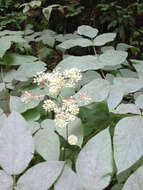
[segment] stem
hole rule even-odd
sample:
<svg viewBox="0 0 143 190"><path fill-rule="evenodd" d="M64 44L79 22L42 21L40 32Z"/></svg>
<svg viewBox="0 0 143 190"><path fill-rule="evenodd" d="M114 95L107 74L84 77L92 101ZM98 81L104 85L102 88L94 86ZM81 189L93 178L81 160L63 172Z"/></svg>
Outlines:
<svg viewBox="0 0 143 190"><path fill-rule="evenodd" d="M15 190L16 184L16 175L13 175L13 190Z"/></svg>

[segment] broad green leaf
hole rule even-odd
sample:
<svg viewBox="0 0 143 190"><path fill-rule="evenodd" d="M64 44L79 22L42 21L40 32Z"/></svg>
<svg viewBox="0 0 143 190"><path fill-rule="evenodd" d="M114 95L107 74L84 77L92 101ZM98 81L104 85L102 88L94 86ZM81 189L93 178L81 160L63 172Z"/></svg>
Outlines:
<svg viewBox="0 0 143 190"><path fill-rule="evenodd" d="M17 184L16 190L45 190L49 189L52 185L57 179L59 176L61 172L63 167L64 167L64 162L56 161L50 161L48 162L43 162L31 168L24 173L25 174L21 176L18 181Z"/></svg>
<svg viewBox="0 0 143 190"><path fill-rule="evenodd" d="M31 121L36 121L40 119L40 113L38 109L34 108L35 109L30 109L23 113L23 117L24 117L26 121L30 122Z"/></svg>
<svg viewBox="0 0 143 190"><path fill-rule="evenodd" d="M102 68L105 66L101 63L99 63L99 61L97 57L96 56L88 55L86 56L69 56L63 60L58 64L56 68L57 68L61 71L68 69L75 68L77 68L82 72L89 70L97 70Z"/></svg>
<svg viewBox="0 0 143 190"><path fill-rule="evenodd" d="M141 89L142 87L143 89L143 79L129 78L122 78L124 77L120 78L119 77L114 79L114 84L117 85L118 85L125 89L124 92L126 94L135 92Z"/></svg>
<svg viewBox="0 0 143 190"><path fill-rule="evenodd" d="M13 111L19 112L17 113L22 113L30 109L35 108L39 104L41 100L39 99L35 99L27 103L23 102L22 101L20 97L14 96L10 96L10 109L11 113Z"/></svg>
<svg viewBox="0 0 143 190"><path fill-rule="evenodd" d="M47 161L58 160L60 152L60 144L58 135L54 132L49 132L48 129L42 129L40 130L35 134L34 139L36 151ZM50 127L52 127L51 125Z"/></svg>
<svg viewBox="0 0 143 190"><path fill-rule="evenodd" d="M0 91L4 90L5 86L5 83L0 83Z"/></svg>
<svg viewBox="0 0 143 190"><path fill-rule="evenodd" d="M92 81L83 87L81 89L78 93L74 95L74 98L78 100L78 105L81 106L89 104L95 102L99 102L103 101L107 98L110 88L110 86L107 80L100 79L96 79ZM87 97L90 100L86 101L85 99L83 100L81 100L82 95Z"/></svg>
<svg viewBox="0 0 143 190"><path fill-rule="evenodd" d="M138 108L135 104L123 104L123 103L119 105L116 110L113 110L113 113L122 114L132 113L133 114L141 114L140 110Z"/></svg>
<svg viewBox="0 0 143 190"><path fill-rule="evenodd" d="M28 127L27 128L30 132L32 135L37 131L40 129L40 124L38 122L30 121L28 123Z"/></svg>
<svg viewBox="0 0 143 190"><path fill-rule="evenodd" d="M105 46L101 48L101 51L104 53L107 51L115 50L116 49L112 46Z"/></svg>
<svg viewBox="0 0 143 190"><path fill-rule="evenodd" d="M68 126L68 136L73 135L75 135L76 136L78 140L76 146L77 144L80 148L81 147L83 140L83 127L80 119L78 118L75 119L75 120L71 122ZM65 140L67 140L67 133L66 128L60 128L57 126L56 125L56 130L60 135L64 137Z"/></svg>
<svg viewBox="0 0 143 190"><path fill-rule="evenodd" d="M79 185L79 180L76 173L70 168L67 166L65 166L62 174L54 186L54 189L57 190L63 190L63 186L65 190L83 190L80 184Z"/></svg>
<svg viewBox="0 0 143 190"><path fill-rule="evenodd" d="M7 65L13 65L17 66L18 65L22 65L27 63L27 66L30 62L31 63L35 62L38 58L37 58L33 56L24 55L14 54L6 54L4 57L4 64Z"/></svg>
<svg viewBox="0 0 143 190"><path fill-rule="evenodd" d="M57 35L56 37L56 41L60 42L64 42L64 41L77 38L82 38L80 36L75 33L71 34L73 33L69 33L67 34L63 34L65 35L61 34Z"/></svg>
<svg viewBox="0 0 143 190"><path fill-rule="evenodd" d="M10 35L10 36L13 35L21 35L25 33L22 31L16 31L6 30L2 30L4 31L0 31L0 36L4 36L7 35L5 36Z"/></svg>
<svg viewBox="0 0 143 190"><path fill-rule="evenodd" d="M46 64L44 62L40 61L35 61L37 62L32 62L28 64L24 64L20 66L15 74L15 80L21 81L25 81L37 74L37 72L38 72L42 71L41 72L46 70Z"/></svg>
<svg viewBox="0 0 143 190"><path fill-rule="evenodd" d="M128 69L120 69L120 70L117 76L127 78L138 78L138 76L137 72L132 71Z"/></svg>
<svg viewBox="0 0 143 190"><path fill-rule="evenodd" d="M83 26L79 26L77 31L78 33L79 34L90 38L94 38L97 34L98 33L98 29L92 27L87 25L81 25Z"/></svg>
<svg viewBox="0 0 143 190"><path fill-rule="evenodd" d="M11 45L11 41L6 39L6 37L2 37L1 39L0 37L0 45L1 43L0 48L0 58L2 58L7 50L9 49Z"/></svg>
<svg viewBox="0 0 143 190"><path fill-rule="evenodd" d="M115 128L114 141L114 155L117 168L118 172L119 173L127 169L135 163L143 154L142 148L143 146L143 137L142 139L143 133L142 127L143 125L143 117L139 116L135 116L131 117L127 117L123 119L118 122Z"/></svg>
<svg viewBox="0 0 143 190"><path fill-rule="evenodd" d="M106 66L111 66L118 65L124 62L126 59L128 55L128 53L123 51L109 50L111 51L107 51L99 56L99 61Z"/></svg>
<svg viewBox="0 0 143 190"><path fill-rule="evenodd" d="M15 77L14 78L16 71L15 69L11 70L7 71L9 72L4 72L4 79L3 77L4 82L12 82L13 81Z"/></svg>
<svg viewBox="0 0 143 190"><path fill-rule="evenodd" d="M14 175L22 173L25 168L27 167L33 156L34 150L34 145L32 137L30 133L27 129L27 124L23 117L19 114L15 112L12 112L8 118L4 121L2 129L0 131L0 164L5 171L9 174L13 174Z"/></svg>
<svg viewBox="0 0 143 190"><path fill-rule="evenodd" d="M112 156L111 139L108 128L99 133L94 137L90 140L88 142L83 148L79 154L77 159L76 166L76 170L79 178L84 188L88 190L95 190L104 189L110 183L112 170Z"/></svg>
<svg viewBox="0 0 143 190"><path fill-rule="evenodd" d="M49 119L45 119L47 120L42 121L41 126L42 129L47 129L49 133L53 133L55 130L56 129L54 120Z"/></svg>
<svg viewBox="0 0 143 190"><path fill-rule="evenodd" d="M117 184L113 186L111 190L122 190L123 186L123 184Z"/></svg>
<svg viewBox="0 0 143 190"><path fill-rule="evenodd" d="M140 108L143 109L143 95L141 95L137 97L135 101L135 103L139 109Z"/></svg>
<svg viewBox="0 0 143 190"><path fill-rule="evenodd" d="M124 43L118 43L116 49L119 50L126 51L131 48L133 48L135 47Z"/></svg>
<svg viewBox="0 0 143 190"><path fill-rule="evenodd" d="M106 33L102 34L98 36L94 39L94 45L96 46L100 46L105 45L105 44L114 40L116 36L116 33Z"/></svg>
<svg viewBox="0 0 143 190"><path fill-rule="evenodd" d="M10 175L6 174L3 170L0 170L0 189L3 190L12 190L13 188L13 179Z"/></svg>
<svg viewBox="0 0 143 190"><path fill-rule="evenodd" d="M59 47L65 49L69 49L77 46L84 47L88 47L93 45L91 40L83 38L78 38L76 39L72 39L65 41L59 45Z"/></svg>
<svg viewBox="0 0 143 190"><path fill-rule="evenodd" d="M138 168L128 179L125 183L123 187L123 190L142 190L143 184L143 179L142 181L143 177L143 166L142 166Z"/></svg>
<svg viewBox="0 0 143 190"><path fill-rule="evenodd" d="M111 88L110 93L109 91L109 95L107 101L108 106L109 110L110 111L111 111L118 106L118 104L122 101L124 94L124 88L121 87L123 86L117 85L113 85Z"/></svg>

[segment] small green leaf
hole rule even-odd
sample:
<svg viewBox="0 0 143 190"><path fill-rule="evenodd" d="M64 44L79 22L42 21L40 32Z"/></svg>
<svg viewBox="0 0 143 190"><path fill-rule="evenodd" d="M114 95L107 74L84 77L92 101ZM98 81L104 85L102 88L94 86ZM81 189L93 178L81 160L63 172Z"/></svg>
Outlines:
<svg viewBox="0 0 143 190"><path fill-rule="evenodd" d="M116 33L106 33L102 34L98 36L94 39L94 45L97 46L102 46L109 42L113 41L115 39L116 35Z"/></svg>
<svg viewBox="0 0 143 190"><path fill-rule="evenodd" d="M78 33L79 34L90 38L94 38L97 34L98 33L98 29L92 27L87 25L81 25L83 26L79 26L77 31Z"/></svg>

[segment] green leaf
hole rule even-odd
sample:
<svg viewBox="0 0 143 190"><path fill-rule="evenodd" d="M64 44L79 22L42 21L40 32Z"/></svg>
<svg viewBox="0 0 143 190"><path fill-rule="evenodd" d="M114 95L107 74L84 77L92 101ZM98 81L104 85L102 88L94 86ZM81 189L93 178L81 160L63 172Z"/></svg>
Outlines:
<svg viewBox="0 0 143 190"><path fill-rule="evenodd" d="M116 33L106 33L102 34L98 36L94 39L94 45L97 46L102 46L109 42L113 41L115 39L116 35Z"/></svg>
<svg viewBox="0 0 143 190"><path fill-rule="evenodd" d="M14 66L22 65L27 63L29 63L27 64L32 63L38 59L39 58L37 58L33 56L22 55L16 54L6 54L3 59L5 65L16 65Z"/></svg>
<svg viewBox="0 0 143 190"><path fill-rule="evenodd" d="M30 121L28 123L28 127L27 128L30 132L32 135L37 131L40 129L40 124L38 122Z"/></svg>
<svg viewBox="0 0 143 190"><path fill-rule="evenodd" d="M0 186L1 190L10 190L14 189L12 188L13 184L13 179L10 175L6 174L3 170L0 170Z"/></svg>
<svg viewBox="0 0 143 190"><path fill-rule="evenodd" d="M139 61L141 62L136 62L138 63L133 65L135 68L140 78L143 78L143 61Z"/></svg>
<svg viewBox="0 0 143 190"><path fill-rule="evenodd" d="M70 48L78 46L83 47L88 47L93 45L91 40L83 38L78 38L76 39L72 39L65 41L58 46L61 48L66 49L70 49Z"/></svg>
<svg viewBox="0 0 143 190"><path fill-rule="evenodd" d="M106 66L111 66L118 65L124 62L126 59L128 55L128 53L123 51L122 51L111 50L107 51L99 56L99 61Z"/></svg>
<svg viewBox="0 0 143 190"><path fill-rule="evenodd" d="M98 33L98 29L96 29L90 26L86 25L81 25L83 26L79 26L77 31L78 33L79 34L90 38L94 38L97 34Z"/></svg>
<svg viewBox="0 0 143 190"><path fill-rule="evenodd" d="M7 50L9 49L11 45L11 41L6 39L6 37L2 37L1 39L0 37L0 45L1 43L0 50L0 58L2 58Z"/></svg>
<svg viewBox="0 0 143 190"><path fill-rule="evenodd" d="M89 70L97 70L102 68L105 66L101 63L99 63L99 61L97 57L96 56L88 55L86 56L69 56L60 62L59 63L56 68L60 70L61 71L63 71L67 69L67 70L73 68L77 68L82 72Z"/></svg>
<svg viewBox="0 0 143 190"><path fill-rule="evenodd" d="M142 148L143 144L143 137L142 139L143 133L142 127L143 125L143 117L139 116L135 116L133 117L127 117L123 119L118 122L115 128L114 141L114 155L117 168L119 173L127 169L135 163L143 154Z"/></svg>
<svg viewBox="0 0 143 190"><path fill-rule="evenodd" d="M135 101L135 103L139 109L140 108L143 109L143 95L141 95L137 97Z"/></svg>
<svg viewBox="0 0 143 190"><path fill-rule="evenodd" d="M19 112L17 113L22 113L30 109L32 109L36 107L37 107L41 100L39 99L35 99L27 103L22 102L21 98L16 96L10 96L10 109L11 113L13 111Z"/></svg>
<svg viewBox="0 0 143 190"><path fill-rule="evenodd" d="M23 113L23 117L29 122L32 121L36 121L40 119L40 114L39 109L38 111L35 107L35 109L31 109Z"/></svg>
<svg viewBox="0 0 143 190"><path fill-rule="evenodd" d="M7 118L5 114L3 113L1 114L0 115L0 130L3 126L4 121L7 119Z"/></svg>
<svg viewBox="0 0 143 190"><path fill-rule="evenodd" d="M4 121L2 129L0 131L0 164L5 171L9 174L17 175L18 174L22 173L23 170L27 167L33 156L34 150L34 145L32 137L30 133L27 129L27 124L23 117L19 114L15 112L12 112L8 118Z"/></svg>
<svg viewBox="0 0 143 190"><path fill-rule="evenodd" d="M64 162L56 161L50 161L48 162L43 162L31 168L24 173L25 174L21 176L18 181L17 184L16 190L45 190L49 189L52 185L57 179L59 176L61 172L63 167L64 167Z"/></svg>
<svg viewBox="0 0 143 190"><path fill-rule="evenodd" d="M111 87L107 101L108 106L109 110L110 111L111 111L118 106L118 104L122 101L124 94L124 90L125 92L124 88L121 87L123 86L118 85L120 86L116 85L112 85Z"/></svg>
<svg viewBox="0 0 143 190"><path fill-rule="evenodd" d="M142 166L138 168L128 179L125 183L123 187L123 190L142 190L143 184L143 179L142 181L143 177L143 166Z"/></svg>
<svg viewBox="0 0 143 190"><path fill-rule="evenodd" d="M111 179L112 167L112 155L111 140L108 128L99 133L94 137L90 140L88 142L83 148L79 154L77 159L76 166L76 170L79 178L84 188L88 190L92 189L96 190L103 189L108 185Z"/></svg>
<svg viewBox="0 0 143 190"><path fill-rule="evenodd" d="M35 0L33 2L32 0L29 4L32 8L36 8L40 6L41 6L41 1Z"/></svg>
<svg viewBox="0 0 143 190"><path fill-rule="evenodd" d="M50 131L49 133L49 130L45 128L46 129L42 129L37 132L34 137L35 147L37 152L47 161L58 160L60 152L60 144L58 135L54 132ZM49 127L54 127L52 126L51 126Z"/></svg>
<svg viewBox="0 0 143 190"><path fill-rule="evenodd" d="M78 105L81 106L87 105L94 102L99 102L104 101L107 97L109 92L110 86L108 82L108 81L101 79L96 79L92 81L83 87L82 87L80 91L74 95L74 98L78 100ZM86 96L90 100L88 101L84 100L80 100L82 95L82 94Z"/></svg>
<svg viewBox="0 0 143 190"><path fill-rule="evenodd" d="M78 140L76 146L77 144L80 148L81 147L83 140L83 127L80 119L78 118L75 119L75 120L71 122L68 126L68 136L73 135L75 135L76 136ZM64 139L67 140L67 135L66 128L59 128L57 125L56 127L56 131L62 136L63 136Z"/></svg>
<svg viewBox="0 0 143 190"><path fill-rule="evenodd" d="M83 190L80 184L79 185L79 181L77 175L72 169L67 166L65 166L62 174L54 186L54 189L57 190L63 190L63 186L65 190Z"/></svg>
<svg viewBox="0 0 143 190"><path fill-rule="evenodd" d="M140 110L138 108L135 104L123 104L123 103L119 105L116 110L113 111L113 113L120 114L125 114L129 113L136 114L141 114Z"/></svg>

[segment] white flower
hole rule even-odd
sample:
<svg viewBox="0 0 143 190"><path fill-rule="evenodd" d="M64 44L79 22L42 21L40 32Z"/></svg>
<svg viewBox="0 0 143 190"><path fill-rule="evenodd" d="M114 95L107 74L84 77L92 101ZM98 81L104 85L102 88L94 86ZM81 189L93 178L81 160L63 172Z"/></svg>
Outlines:
<svg viewBox="0 0 143 190"><path fill-rule="evenodd" d="M55 124L60 128L65 128L71 121L75 120L75 116L71 114L70 114L67 112L62 111L58 113L55 115Z"/></svg>
<svg viewBox="0 0 143 190"><path fill-rule="evenodd" d="M81 72L76 68L73 68L69 70L65 70L63 73L64 77L68 79L67 84L66 82L66 87L74 87L76 82L79 82L77 81L81 80L82 76Z"/></svg>
<svg viewBox="0 0 143 190"><path fill-rule="evenodd" d="M54 108L55 110L57 106L56 105L52 100L48 99L49 100L45 100L43 104L43 109L44 107L45 111L49 111L48 112L54 111Z"/></svg>
<svg viewBox="0 0 143 190"><path fill-rule="evenodd" d="M68 97L70 98L63 99L62 102L63 103L62 110L63 110L70 113L74 115L77 115L79 112L79 108L74 98L72 97Z"/></svg>
<svg viewBox="0 0 143 190"><path fill-rule="evenodd" d="M22 95L21 97L21 101L25 103L27 103L33 100L34 97L30 91L25 91Z"/></svg>
<svg viewBox="0 0 143 190"><path fill-rule="evenodd" d="M44 84L44 83L47 78L47 74L44 72L39 72L34 76L33 83L37 83L39 85Z"/></svg>
<svg viewBox="0 0 143 190"><path fill-rule="evenodd" d="M68 143L71 145L76 145L78 141L78 140L77 136L73 135L70 135L68 138Z"/></svg>

